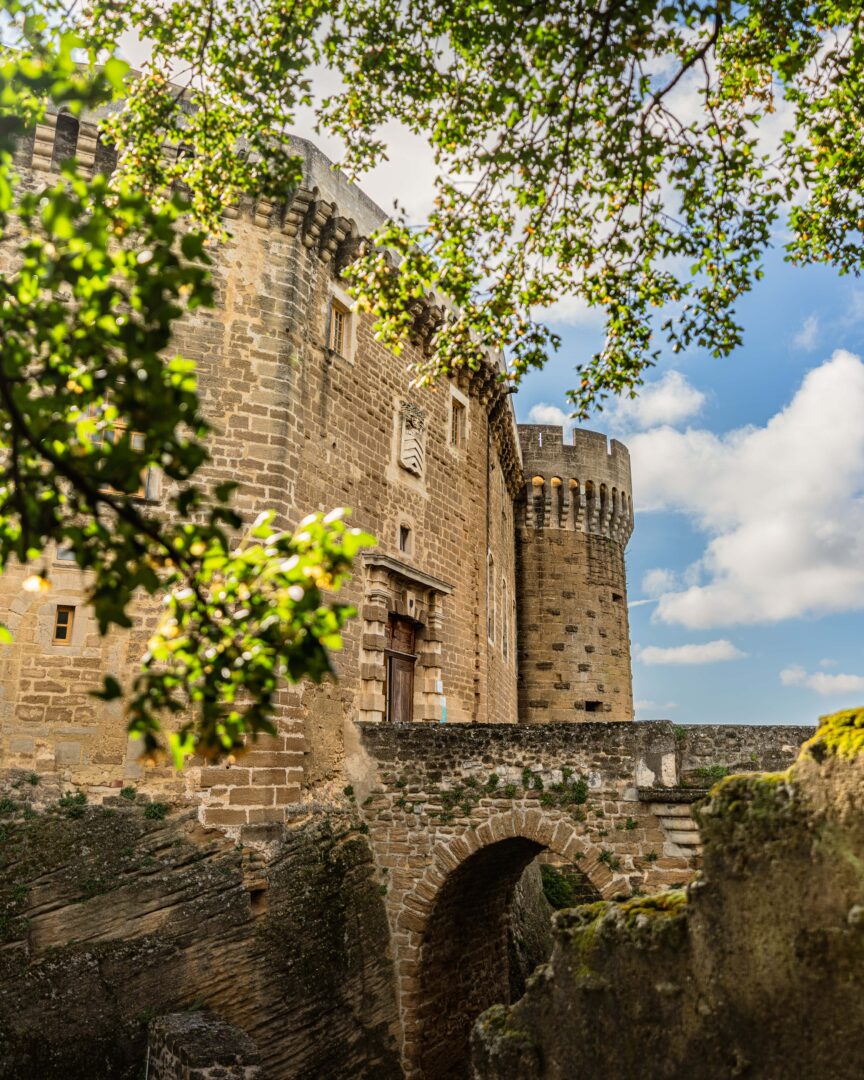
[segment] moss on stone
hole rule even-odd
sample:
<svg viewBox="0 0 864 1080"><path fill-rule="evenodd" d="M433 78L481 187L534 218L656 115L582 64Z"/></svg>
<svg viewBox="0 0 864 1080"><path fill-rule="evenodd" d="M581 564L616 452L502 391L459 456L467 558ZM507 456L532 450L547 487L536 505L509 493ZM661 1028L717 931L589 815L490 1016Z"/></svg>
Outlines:
<svg viewBox="0 0 864 1080"><path fill-rule="evenodd" d="M816 734L802 746L801 756L810 756L819 763L829 756L852 759L864 750L864 708L856 708L843 711L821 717Z"/></svg>

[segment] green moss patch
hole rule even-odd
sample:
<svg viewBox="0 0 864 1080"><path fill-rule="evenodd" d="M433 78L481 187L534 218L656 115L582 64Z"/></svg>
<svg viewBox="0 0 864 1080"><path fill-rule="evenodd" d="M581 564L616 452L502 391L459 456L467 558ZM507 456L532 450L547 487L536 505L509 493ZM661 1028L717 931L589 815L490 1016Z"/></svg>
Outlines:
<svg viewBox="0 0 864 1080"><path fill-rule="evenodd" d="M855 757L864 750L864 708L846 710L820 718L819 726L814 737L804 744L801 751L801 756L809 756L819 762L830 756L850 759Z"/></svg>

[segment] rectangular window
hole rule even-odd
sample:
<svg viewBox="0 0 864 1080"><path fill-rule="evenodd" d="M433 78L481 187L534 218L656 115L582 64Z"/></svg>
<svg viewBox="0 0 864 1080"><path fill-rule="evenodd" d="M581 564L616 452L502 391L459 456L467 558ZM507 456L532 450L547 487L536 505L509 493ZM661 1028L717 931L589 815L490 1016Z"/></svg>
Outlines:
<svg viewBox="0 0 864 1080"><path fill-rule="evenodd" d="M71 639L72 629L74 621L75 607L67 605L58 605L55 612L55 617L53 639L53 644L68 644Z"/></svg>
<svg viewBox="0 0 864 1080"><path fill-rule="evenodd" d="M331 350L341 356L345 356L346 347L347 311L340 305L334 301L331 305L330 312L330 335L329 346Z"/></svg>
<svg viewBox="0 0 864 1080"><path fill-rule="evenodd" d="M411 531L409 527L402 524L399 529L399 551L405 553L409 553L410 549L410 543Z"/></svg>
<svg viewBox="0 0 864 1080"><path fill-rule="evenodd" d="M122 492L134 498L150 499L155 497L155 486L153 471L148 467L139 472L140 483L138 488L130 492ZM113 424L96 436L94 441L98 444L101 440L102 444L109 443L113 444L123 438L128 429L125 423L119 422ZM132 430L129 434L129 445L133 452L143 453L146 446L146 439L144 433ZM121 494L118 490L106 484L101 487L103 491ZM98 415L98 411L91 407L90 415Z"/></svg>
<svg viewBox="0 0 864 1080"><path fill-rule="evenodd" d="M465 442L465 433L466 411L464 404L453 397L451 400L451 419L450 444L455 447L460 448L464 446Z"/></svg>

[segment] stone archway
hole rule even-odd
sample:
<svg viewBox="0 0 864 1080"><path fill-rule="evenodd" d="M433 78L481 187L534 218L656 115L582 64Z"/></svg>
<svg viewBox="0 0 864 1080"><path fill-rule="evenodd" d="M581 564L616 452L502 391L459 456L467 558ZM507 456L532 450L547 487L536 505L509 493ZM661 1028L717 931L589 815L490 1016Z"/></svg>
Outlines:
<svg viewBox="0 0 864 1080"><path fill-rule="evenodd" d="M432 863L404 899L395 939L399 974L405 1075L412 1080L460 1080L467 1076L470 1031L476 1017L492 1004L509 1002L507 919L514 888L527 866L545 848L578 865L601 897L613 894L621 888L600 858L600 853L561 816L514 808L511 812L495 816L434 847Z"/></svg>

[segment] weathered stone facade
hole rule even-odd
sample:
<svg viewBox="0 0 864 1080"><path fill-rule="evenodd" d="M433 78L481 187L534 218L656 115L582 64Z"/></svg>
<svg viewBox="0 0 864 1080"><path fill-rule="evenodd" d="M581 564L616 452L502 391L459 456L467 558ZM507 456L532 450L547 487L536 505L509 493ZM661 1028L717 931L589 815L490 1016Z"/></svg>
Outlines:
<svg viewBox="0 0 864 1080"><path fill-rule="evenodd" d="M633 706L624 550L633 528L632 498L629 455L622 443L593 432L574 429L572 445L563 445L560 427L522 424L519 430L526 486L525 500L517 536L519 627L519 713L523 723L633 719Z"/></svg>
<svg viewBox="0 0 864 1080"><path fill-rule="evenodd" d="M517 435L509 396L496 361L432 390L412 390L406 364L422 350L437 317L434 305L420 305L413 345L398 359L374 340L369 319L348 313L339 353L329 345L330 305L347 301L338 274L358 242L382 220L382 213L306 142L292 146L305 159L305 182L288 207L245 203L230 213L231 239L214 250L215 310L190 314L177 332L177 348L197 361L204 409L215 430L206 481L239 480L239 507L249 519L268 506L290 527L310 511L350 505L355 523L377 535L380 546L360 560L346 594L361 613L348 629L337 684L288 690L282 695L278 737L258 743L236 770L190 769L181 781L167 769L149 772L147 786L177 797L202 789L202 822L231 829L283 819L286 807L320 792L322 784L341 792L345 731L357 720L384 720L386 715L386 634L393 615L408 620L416 633L413 720L457 722L516 720L515 534L513 509L521 478ZM0 653L0 733L3 765L34 770L100 797L142 776L125 736L121 706L100 704L88 695L106 670L128 680L143 653L159 604L141 604L132 631L100 639L85 604L86 578L53 551L48 558L53 589L47 594L24 593L20 588L25 569L11 568L0 583L0 617L15 634L15 644ZM46 121L21 163L32 186L51 179L53 126ZM58 603L76 608L70 641L51 641ZM79 139L85 164L94 160L87 122ZM453 408L463 410L460 431L454 440ZM159 478L151 487L158 502Z"/></svg>

